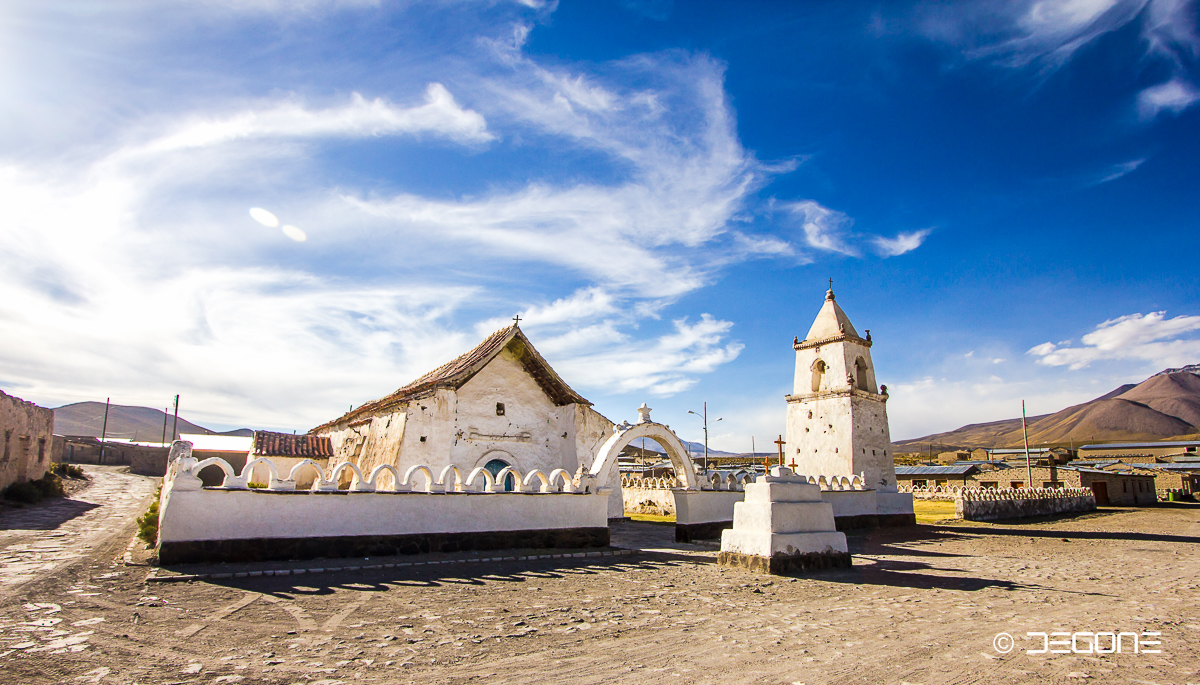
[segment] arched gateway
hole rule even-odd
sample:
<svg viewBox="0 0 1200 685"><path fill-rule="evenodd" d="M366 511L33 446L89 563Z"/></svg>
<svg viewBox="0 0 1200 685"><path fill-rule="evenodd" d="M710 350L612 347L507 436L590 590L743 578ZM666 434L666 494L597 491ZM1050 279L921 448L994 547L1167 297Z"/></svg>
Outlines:
<svg viewBox="0 0 1200 685"><path fill-rule="evenodd" d="M599 483L609 483L617 464L618 456L623 448L638 438L650 438L663 447L672 463L676 475L681 486L693 490L698 489L697 479L691 459L681 440L665 425L650 421L650 408L644 404L638 409L639 421L635 424L624 423L616 426L614 434L602 445L590 470L590 474L598 479Z"/></svg>

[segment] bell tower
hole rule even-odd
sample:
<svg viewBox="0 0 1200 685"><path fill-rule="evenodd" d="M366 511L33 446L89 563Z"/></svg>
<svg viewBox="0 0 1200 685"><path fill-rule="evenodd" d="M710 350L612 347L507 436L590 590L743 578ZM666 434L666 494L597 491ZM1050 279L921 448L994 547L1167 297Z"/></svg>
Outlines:
<svg viewBox="0 0 1200 685"><path fill-rule="evenodd" d="M787 463L795 462L797 473L814 476L864 476L864 487L884 493L896 493L897 489L886 410L887 389L877 385L871 353L872 342L869 329L862 338L836 300L831 285L822 307L804 339L794 339L796 362L793 392L787 398Z"/></svg>

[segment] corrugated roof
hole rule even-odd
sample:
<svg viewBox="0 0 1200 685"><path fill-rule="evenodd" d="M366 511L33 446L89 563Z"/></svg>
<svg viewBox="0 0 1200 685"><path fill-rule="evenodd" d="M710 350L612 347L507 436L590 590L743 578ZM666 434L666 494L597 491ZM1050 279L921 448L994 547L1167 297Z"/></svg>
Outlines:
<svg viewBox="0 0 1200 685"><path fill-rule="evenodd" d="M1175 447L1195 447L1200 446L1200 441L1162 441L1158 442L1122 443L1098 444L1082 445L1079 450L1100 449L1128 449L1135 448L1139 449L1152 448Z"/></svg>
<svg viewBox="0 0 1200 685"><path fill-rule="evenodd" d="M253 435L253 456L273 456L315 458L328 458L333 456L332 444L330 438L326 436L286 434L265 431L255 431Z"/></svg>
<svg viewBox="0 0 1200 685"><path fill-rule="evenodd" d="M490 335L475 348L404 386L384 398L366 403L339 418L312 429L308 432L313 433L331 426L371 414L432 393L440 387L457 389L467 382L502 351L508 349L519 359L523 367L556 405L581 404L590 406L591 403L571 389L536 350L516 324Z"/></svg>
<svg viewBox="0 0 1200 685"><path fill-rule="evenodd" d="M895 466L895 472L897 476L904 475L968 475L974 471L978 471L978 467L974 465L948 465L944 466Z"/></svg>

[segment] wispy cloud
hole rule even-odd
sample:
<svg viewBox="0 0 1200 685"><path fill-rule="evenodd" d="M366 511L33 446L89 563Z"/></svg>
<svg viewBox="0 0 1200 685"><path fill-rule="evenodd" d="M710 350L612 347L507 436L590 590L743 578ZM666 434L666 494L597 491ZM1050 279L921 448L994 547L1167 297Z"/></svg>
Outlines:
<svg viewBox="0 0 1200 685"><path fill-rule="evenodd" d="M1200 99L1200 91L1180 78L1175 78L1164 83L1147 88L1138 94L1138 108L1140 116L1146 120L1153 119L1163 112L1177 114L1190 107Z"/></svg>
<svg viewBox="0 0 1200 685"><path fill-rule="evenodd" d="M488 132L485 119L477 112L462 108L441 83L430 83L425 91L424 104L408 108L398 107L381 98L369 100L354 92L348 105L333 108L311 109L297 102L283 102L222 117L190 117L172 132L126 152L131 155L158 154L252 139L271 138L366 137L402 134L426 134L445 137L462 143L481 143L493 140L494 136Z"/></svg>
<svg viewBox="0 0 1200 685"><path fill-rule="evenodd" d="M573 355L557 362L557 368L567 377L578 379L581 384L610 392L625 393L640 391L659 396L673 395L694 386L698 375L708 373L736 358L744 347L740 342L723 342L733 324L705 314L693 324L684 319L674 320L674 331L651 340L625 341L619 347L612 347L590 354Z"/></svg>
<svg viewBox="0 0 1200 685"><path fill-rule="evenodd" d="M853 224L853 220L842 212L828 208L812 200L805 200L788 204L787 209L799 219L806 243L810 246L820 250L840 253L850 256L859 256L859 251L847 243L849 229Z"/></svg>
<svg viewBox="0 0 1200 685"><path fill-rule="evenodd" d="M966 59L982 59L1013 68L1033 67L1045 74L1064 67L1080 49L1092 44L1102 37L1135 24L1140 32L1145 56L1166 64L1172 75L1167 81L1145 89L1137 97L1137 109L1143 120L1149 120L1163 112L1177 113L1193 105L1198 98L1186 66L1200 49L1194 18L1194 3L1188 0L1017 0L1003 3L965 3L955 6L936 5L936 10L929 10L922 19L925 33L932 38L959 47Z"/></svg>
<svg viewBox="0 0 1200 685"><path fill-rule="evenodd" d="M1098 185L1116 180L1123 177L1139 168L1146 160L1146 158L1141 158L1113 165L1104 170L1096 179L1086 184L1090 186Z"/></svg>
<svg viewBox="0 0 1200 685"><path fill-rule="evenodd" d="M730 227L771 172L740 146L719 63L705 57L676 54L642 56L596 69L539 64L518 51L459 75L451 88L472 104L468 109L437 81L415 100L357 95L333 105L293 95L158 113L118 126L101 140L73 148L68 161L0 159L0 293L0 333L9 343L0 362L0 382L26 396L52 402L117 395L123 402L153 404L180 391L201 420L303 430L350 405L388 392L473 345L503 299L519 311L543 351L580 391L677 393L739 354L732 323L707 315L674 321L667 333L640 333L639 317L657 317L675 299L708 283L722 265L751 253ZM350 141L387 136L417 150L428 137L463 145L473 155L501 140L538 138L538 145L608 158L615 171L606 179L503 181L479 194L379 191L388 184L318 167L318 156ZM538 287L500 292L517 274L526 274ZM765 236L754 244L759 254L784 249Z"/></svg>
<svg viewBox="0 0 1200 685"><path fill-rule="evenodd" d="M917 231L901 233L893 238L877 237L872 241L880 255L885 257L898 256L916 249L921 246L927 236L931 233L933 229L923 229Z"/></svg>
<svg viewBox="0 0 1200 685"><path fill-rule="evenodd" d="M1164 312L1152 312L1144 315L1137 313L1105 321L1081 338L1082 346L1072 347L1069 342L1061 343L1047 342L1029 349L1028 354L1035 356L1039 364L1051 366L1066 366L1074 370L1082 369L1094 362L1104 360L1139 360L1165 367L1192 364L1200 360L1200 339L1181 337L1200 329L1200 316L1179 316L1167 319Z"/></svg>

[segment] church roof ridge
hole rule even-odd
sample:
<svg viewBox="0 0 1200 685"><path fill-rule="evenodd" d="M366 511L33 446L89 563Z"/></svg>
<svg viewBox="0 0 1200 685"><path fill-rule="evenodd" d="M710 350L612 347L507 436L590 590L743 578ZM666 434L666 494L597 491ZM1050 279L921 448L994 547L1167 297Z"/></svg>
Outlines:
<svg viewBox="0 0 1200 685"><path fill-rule="evenodd" d="M808 342L845 336L855 338L861 338L846 314L837 303L831 286L827 292L825 300L803 342Z"/></svg>
<svg viewBox="0 0 1200 685"><path fill-rule="evenodd" d="M440 366L382 398L365 403L334 420L311 429L310 433L366 415L433 392L439 387L460 388L505 349L515 342L518 347L513 351L525 369L557 405L576 404L592 404L570 388L537 351L516 322L491 334L471 350Z"/></svg>

